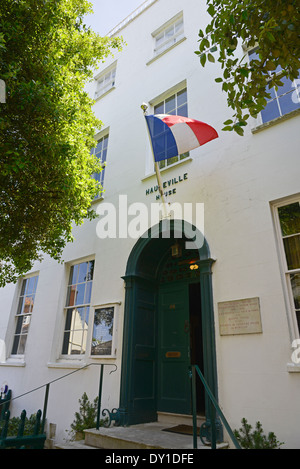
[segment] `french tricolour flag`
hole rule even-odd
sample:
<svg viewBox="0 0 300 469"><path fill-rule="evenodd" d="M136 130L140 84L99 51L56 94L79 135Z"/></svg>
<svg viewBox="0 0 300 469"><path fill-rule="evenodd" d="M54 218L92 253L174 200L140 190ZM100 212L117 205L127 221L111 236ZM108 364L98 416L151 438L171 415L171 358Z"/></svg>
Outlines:
<svg viewBox="0 0 300 469"><path fill-rule="evenodd" d="M203 122L181 116L160 114L162 115L153 115L145 116L148 125L153 151L155 163L157 162L177 156L203 145L212 140L218 138L218 134L214 128Z"/></svg>

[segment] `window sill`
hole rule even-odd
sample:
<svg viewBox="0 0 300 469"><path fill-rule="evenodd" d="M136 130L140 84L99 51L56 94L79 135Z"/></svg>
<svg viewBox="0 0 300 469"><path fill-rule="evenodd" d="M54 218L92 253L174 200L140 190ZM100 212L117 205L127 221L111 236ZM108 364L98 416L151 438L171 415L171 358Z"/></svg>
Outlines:
<svg viewBox="0 0 300 469"><path fill-rule="evenodd" d="M104 200L104 196L102 195L98 197L97 197L92 200L91 205L95 204Z"/></svg>
<svg viewBox="0 0 300 469"><path fill-rule="evenodd" d="M189 162L193 161L193 159L192 157L188 157L173 164L161 169L160 172L163 173L168 170L170 170L176 167L180 166ZM146 181L156 175L156 173L154 172L152 172L141 179L142 183L144 181Z"/></svg>
<svg viewBox="0 0 300 469"><path fill-rule="evenodd" d="M117 88L114 86L111 87L111 88L104 93L99 96L94 98L95 103L102 99L102 98L106 96L111 92Z"/></svg>
<svg viewBox="0 0 300 469"><path fill-rule="evenodd" d="M160 58L171 50L175 48L177 46L183 42L188 38L184 37L177 42L173 44L167 49L157 55L148 61L146 64L148 66L158 59Z"/></svg>
<svg viewBox="0 0 300 469"><path fill-rule="evenodd" d="M4 362L0 362L0 366L4 366L19 367L25 367L26 363L25 364L25 360L23 357L18 359L16 358L9 358Z"/></svg>
<svg viewBox="0 0 300 469"><path fill-rule="evenodd" d="M115 351L115 354L111 355L91 355L88 357L92 360L102 360L100 359L107 360L116 360L117 356Z"/></svg>
<svg viewBox="0 0 300 469"><path fill-rule="evenodd" d="M69 369L78 369L86 367L86 365L87 365L85 361L81 361L77 360L78 361L72 360L68 361L67 358L65 361L55 362L48 362L47 364L48 368L52 368Z"/></svg>
<svg viewBox="0 0 300 469"><path fill-rule="evenodd" d="M300 108L270 121L257 126L252 129L252 133L255 134L266 129L274 126L284 121L292 118L295 116L300 114Z"/></svg>
<svg viewBox="0 0 300 469"><path fill-rule="evenodd" d="M287 371L290 373L300 373L300 364L288 363L287 366Z"/></svg>

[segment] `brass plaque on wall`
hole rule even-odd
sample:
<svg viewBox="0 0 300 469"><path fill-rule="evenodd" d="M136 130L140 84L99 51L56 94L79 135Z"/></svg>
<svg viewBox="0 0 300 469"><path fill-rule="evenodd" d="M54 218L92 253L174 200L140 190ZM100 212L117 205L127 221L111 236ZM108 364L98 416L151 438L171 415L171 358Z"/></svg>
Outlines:
<svg viewBox="0 0 300 469"><path fill-rule="evenodd" d="M259 298L250 298L248 299L238 300L218 303L219 327L220 335L229 335L252 334L262 333L262 327L260 309Z"/></svg>

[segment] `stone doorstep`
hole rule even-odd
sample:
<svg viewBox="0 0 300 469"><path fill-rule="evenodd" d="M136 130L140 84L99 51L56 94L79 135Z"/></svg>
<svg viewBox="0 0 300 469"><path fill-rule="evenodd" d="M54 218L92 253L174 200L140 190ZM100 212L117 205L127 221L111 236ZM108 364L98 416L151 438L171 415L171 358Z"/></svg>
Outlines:
<svg viewBox="0 0 300 469"><path fill-rule="evenodd" d="M158 421L156 422L125 427L117 427L113 426L108 428L102 427L98 430L94 429L85 430L85 440L80 441L68 442L65 444L54 445L56 449L115 449L121 450L130 449L185 449L189 450L193 449L193 435L184 435L162 431L179 424L192 425L192 416L188 415L158 412ZM197 443L198 449L210 449L210 446L203 445L199 437ZM199 428L205 421L205 417L201 416L197 416L197 424ZM224 449L230 446L226 443L217 444L217 449Z"/></svg>
<svg viewBox="0 0 300 469"><path fill-rule="evenodd" d="M179 424L193 425L193 415L179 414L164 412L157 412L157 420L159 423L166 424L181 425ZM197 426L200 427L205 421L205 416L197 415Z"/></svg>
<svg viewBox="0 0 300 469"><path fill-rule="evenodd" d="M193 450L193 435L184 435L162 431L166 428L174 426L174 424L168 425L155 422L155 423L135 425L128 427L114 427L106 428L102 427L98 430L92 429L85 431L85 443L86 445L103 449L116 449L120 450L131 449L177 449ZM202 444L199 438L197 440L198 449L210 449L210 447ZM217 445L218 450L228 448L227 442Z"/></svg>

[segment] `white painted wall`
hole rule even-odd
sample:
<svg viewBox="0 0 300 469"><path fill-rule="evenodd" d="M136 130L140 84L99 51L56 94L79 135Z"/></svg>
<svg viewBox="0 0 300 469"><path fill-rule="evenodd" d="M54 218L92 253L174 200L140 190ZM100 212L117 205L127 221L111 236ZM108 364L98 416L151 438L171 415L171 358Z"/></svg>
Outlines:
<svg viewBox="0 0 300 469"><path fill-rule="evenodd" d="M300 448L298 424L300 418L299 391L300 374L287 372L287 365L291 360L291 337L288 327L287 315L270 206L270 202L299 192L298 128L299 115L253 135L249 126L244 137L221 131L222 123L231 116L224 95L214 80L218 76L218 66L210 64L203 70L196 55L198 30L204 27L207 19L204 1L159 0L120 31L127 43L122 52L109 59L97 73L117 60L116 88L95 103L95 112L109 130L109 138L104 201L95 204L112 203L118 206L119 195L127 195L129 204L143 201L149 208L155 197L145 194L146 189L157 183L154 175L148 177L151 157L146 127L140 106L143 101L150 102L186 79L190 117L207 122L219 131L220 138L190 153L192 159L161 173L164 181L188 172L188 180L178 185L171 202L205 203L205 234L214 258L213 279L219 394L221 407L233 428L238 428L244 416L253 424L260 419L266 432L272 431L290 448ZM64 323L63 312L68 268L47 258L43 263L35 265L33 271L39 271L39 280L34 311L24 359L17 361L10 357L18 289L10 285L0 291L0 339L6 341L7 359L0 367L0 384L7 380L15 397L91 362L117 364L118 371L108 376L109 366L104 374L103 407L118 407L121 369L124 296L123 277L129 253L137 240L131 239L99 239L96 234L97 220L74 229L75 242L67 246L63 257L66 263L95 256L95 265L92 306L121 301L117 319L117 351L114 359L92 360L88 353L82 361L66 362L59 359ZM51 385L48 412L49 421L57 424L57 440L63 440L78 408L78 400L85 390L92 400L98 393L99 367L93 367ZM263 333L257 335L220 337L218 325L218 302L250 297L260 297ZM186 40L158 59L148 63L153 57L153 45L151 33L182 10L184 14ZM43 389L13 402L12 409L16 415L23 409L34 412L43 405ZM93 96L96 84L92 82L88 88ZM89 339L92 331L92 317L91 313Z"/></svg>

